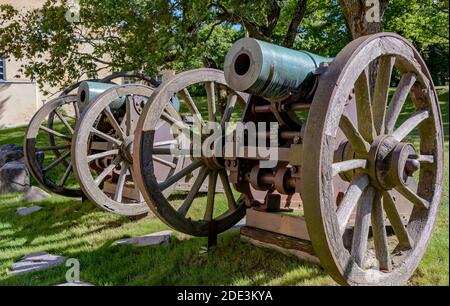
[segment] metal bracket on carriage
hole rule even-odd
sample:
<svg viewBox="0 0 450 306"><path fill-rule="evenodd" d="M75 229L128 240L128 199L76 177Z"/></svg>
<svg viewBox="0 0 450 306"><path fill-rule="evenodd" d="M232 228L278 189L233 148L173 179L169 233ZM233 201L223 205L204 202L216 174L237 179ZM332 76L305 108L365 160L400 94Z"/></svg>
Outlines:
<svg viewBox="0 0 450 306"><path fill-rule="evenodd" d="M282 198L280 194L274 194L273 191L266 194L263 206L255 207L253 209L260 212L275 213L290 213L294 212L294 210L290 208L281 208L282 200Z"/></svg>

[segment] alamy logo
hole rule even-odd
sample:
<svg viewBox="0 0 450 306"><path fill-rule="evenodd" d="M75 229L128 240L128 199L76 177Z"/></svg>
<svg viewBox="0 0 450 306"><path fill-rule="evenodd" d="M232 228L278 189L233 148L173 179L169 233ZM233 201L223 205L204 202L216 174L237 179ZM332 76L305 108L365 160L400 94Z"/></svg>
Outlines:
<svg viewBox="0 0 450 306"><path fill-rule="evenodd" d="M67 11L65 17L67 21L72 23L76 23L80 22L80 4L78 0L69 0L67 3Z"/></svg>
<svg viewBox="0 0 450 306"><path fill-rule="evenodd" d="M80 263L78 259L71 258L66 261L65 265L69 268L67 271L65 276L66 278L67 283L75 283L80 282Z"/></svg>
<svg viewBox="0 0 450 306"><path fill-rule="evenodd" d="M379 0L366 0L366 6L367 10L366 15L366 21L370 23L377 23L381 22L381 13L380 4Z"/></svg>

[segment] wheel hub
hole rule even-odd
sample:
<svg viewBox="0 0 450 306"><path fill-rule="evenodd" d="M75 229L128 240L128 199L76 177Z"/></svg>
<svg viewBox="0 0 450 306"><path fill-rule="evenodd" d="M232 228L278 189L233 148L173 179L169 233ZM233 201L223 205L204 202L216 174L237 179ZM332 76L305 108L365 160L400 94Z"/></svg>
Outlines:
<svg viewBox="0 0 450 306"><path fill-rule="evenodd" d="M420 168L420 163L417 159L416 151L413 145L408 143L399 142L390 136L383 136L376 139L373 144L369 153L368 166L368 171L374 186L381 190L390 190L400 185L406 185L409 178L413 176Z"/></svg>
<svg viewBox="0 0 450 306"><path fill-rule="evenodd" d="M119 153L123 160L130 164L133 164L133 151L134 137L131 136L124 140L124 141L120 147L119 148Z"/></svg>

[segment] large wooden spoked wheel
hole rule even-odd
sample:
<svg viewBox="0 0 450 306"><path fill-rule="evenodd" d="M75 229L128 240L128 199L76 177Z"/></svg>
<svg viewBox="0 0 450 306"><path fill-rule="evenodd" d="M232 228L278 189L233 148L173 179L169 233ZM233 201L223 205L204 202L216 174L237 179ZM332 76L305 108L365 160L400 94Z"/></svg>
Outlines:
<svg viewBox="0 0 450 306"><path fill-rule="evenodd" d="M35 179L46 189L57 194L70 197L82 197L82 192L73 175L73 169L70 159L70 151L72 138L76 123L80 115L77 105L77 97L74 95L62 96L45 104L32 118L25 134L24 149L25 161L29 170Z"/></svg>
<svg viewBox="0 0 450 306"><path fill-rule="evenodd" d="M182 118L193 118L203 126L210 122L219 123L223 126L230 121L239 108L246 107L246 98L242 95L233 91L226 85L223 72L211 69L201 69L182 73L162 85L157 90L146 106L138 124L134 152L135 168L138 184L150 209L167 224L178 231L194 236L202 237L207 236L212 222L218 234L230 228L242 219L246 212L246 208L243 199L237 199L233 193L224 164L224 160L216 156L210 157L193 157L192 152L191 141L180 150L191 163L162 183L155 176L155 162L151 155L162 153L153 144L158 121L160 117L169 122L177 129L181 129L186 132L182 135L203 133L198 138L204 139L203 130L189 126L183 121L175 119L166 111L172 96L177 95L181 101ZM199 174L186 198L178 205L169 202L163 194L166 189L191 176L198 170ZM226 207L219 207L215 200L217 182L219 177L223 185L226 197ZM208 181L208 191L206 203L195 200L204 181ZM198 92L202 87L205 93L207 108L199 106L198 98L192 94L194 90ZM219 97L219 87L226 88L226 97ZM220 112L219 99L225 100L226 107ZM197 210L197 216L190 213Z"/></svg>
<svg viewBox="0 0 450 306"><path fill-rule="evenodd" d="M49 191L61 195L71 197L82 197L83 193L75 179L72 165L70 161L70 153L71 141L75 127L80 116L80 112L76 95L72 93L78 89L83 80L70 86L61 93L60 97L45 104L32 118L25 134L24 149L25 161L30 172L40 185ZM119 78L131 78L141 80L157 87L160 84L152 78L138 72L118 72L106 77L101 80L87 80L91 82L99 82L108 83Z"/></svg>
<svg viewBox="0 0 450 306"><path fill-rule="evenodd" d="M141 85L126 85L116 87L106 91L89 104L83 113L83 117L79 122L75 131L72 149L72 158L76 176L82 189L88 198L106 210L120 215L135 216L146 214L149 210L135 182L132 153L136 124L140 114L136 106L136 101L147 101L155 89ZM161 181L180 169L183 164L183 157L161 156L152 156L158 163L157 175ZM158 131L155 146L161 149L167 149L171 146L177 144L173 136L168 133L171 126L160 121L158 125ZM125 104L118 110L112 110L110 105L117 104L117 99L125 99ZM169 188L164 195L169 196L174 190ZM170 106L171 115L177 116L176 111Z"/></svg>
<svg viewBox="0 0 450 306"><path fill-rule="evenodd" d="M437 96L429 73L421 57L411 44L397 34L383 33L355 40L343 50L322 77L309 115L304 142L305 149L315 154L305 154L303 158L302 177L302 194L309 233L315 250L327 272L340 284L359 285L397 285L406 283L417 267L424 253L431 234L440 202L443 176L443 129ZM408 224L404 226L395 205L396 194L401 194L414 208ZM339 175L348 179L350 184L344 198L337 202L334 192L333 177ZM346 158L336 160L336 136L340 129L348 139ZM353 211L357 211L351 246L343 244L343 235ZM387 98L394 68L402 77L391 100ZM379 64L373 95L368 71L376 60ZM352 122L344 111L349 104L356 104L358 122ZM396 235L390 238L386 233L385 214ZM415 110L415 114L405 117L407 107ZM406 101L409 93L412 102Z"/></svg>

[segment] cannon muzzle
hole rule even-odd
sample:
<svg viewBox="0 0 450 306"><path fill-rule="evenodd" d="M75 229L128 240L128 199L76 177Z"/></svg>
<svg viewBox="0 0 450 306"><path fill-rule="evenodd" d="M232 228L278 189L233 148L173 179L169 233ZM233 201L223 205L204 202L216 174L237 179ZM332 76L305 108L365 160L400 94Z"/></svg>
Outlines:
<svg viewBox="0 0 450 306"><path fill-rule="evenodd" d="M91 102L97 97L103 93L107 90L114 87L119 85L111 83L91 82L87 81L82 83L79 87L78 94L78 102L81 111ZM121 97L115 100L111 105L111 109L119 109L125 102L125 97Z"/></svg>
<svg viewBox="0 0 450 306"><path fill-rule="evenodd" d="M315 72L321 63L333 61L333 58L322 57L305 51L298 51L278 46L268 43L249 38L245 38L236 42L228 54L225 61L225 77L227 82L231 88L237 91L244 92L269 99L280 99L291 95L295 95L302 90L302 85L306 84L308 79L313 76Z"/></svg>

